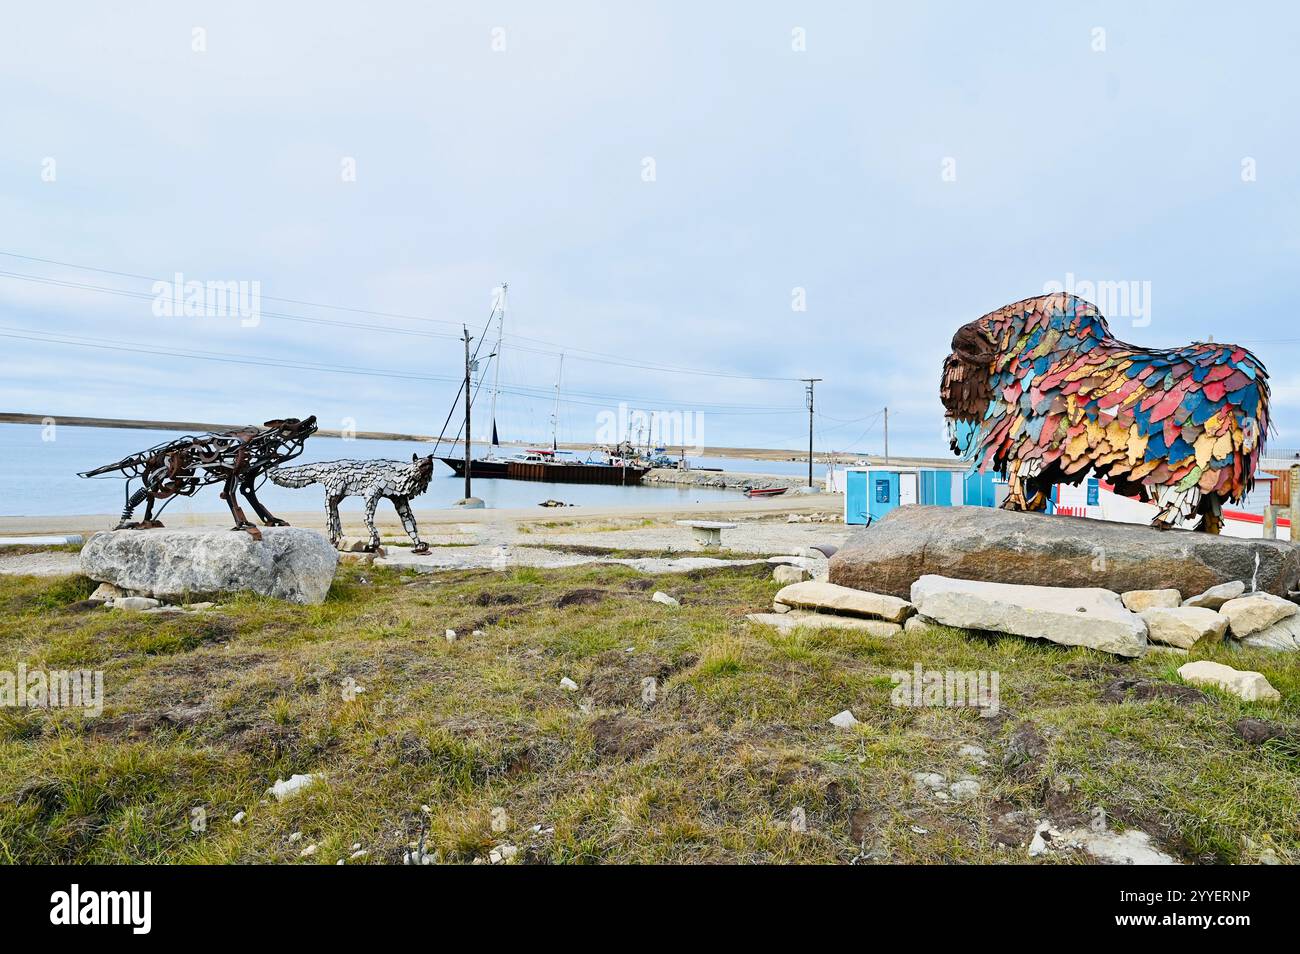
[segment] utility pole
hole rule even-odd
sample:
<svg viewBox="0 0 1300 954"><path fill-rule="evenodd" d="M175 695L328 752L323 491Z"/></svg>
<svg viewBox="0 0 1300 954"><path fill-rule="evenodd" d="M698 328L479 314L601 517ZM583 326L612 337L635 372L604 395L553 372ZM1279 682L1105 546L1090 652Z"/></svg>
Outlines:
<svg viewBox="0 0 1300 954"><path fill-rule="evenodd" d="M806 383L806 403L809 414L809 440L808 463L808 487L813 487L813 462L814 418L814 384L823 380L818 378L800 379Z"/></svg>
<svg viewBox="0 0 1300 954"><path fill-rule="evenodd" d="M887 405L884 409L884 457L886 465L889 460L889 433L888 429L889 421L889 413Z"/></svg>
<svg viewBox="0 0 1300 954"><path fill-rule="evenodd" d="M471 483L471 388L469 344L472 339L468 332L467 326L463 326L464 356L465 363L464 374L465 408L464 437L464 499L472 498Z"/></svg>

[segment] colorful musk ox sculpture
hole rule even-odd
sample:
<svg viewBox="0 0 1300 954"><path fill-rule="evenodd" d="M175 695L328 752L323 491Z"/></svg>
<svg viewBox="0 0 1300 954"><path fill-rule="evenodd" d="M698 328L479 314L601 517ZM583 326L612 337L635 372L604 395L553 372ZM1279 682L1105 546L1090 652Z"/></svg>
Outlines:
<svg viewBox="0 0 1300 954"><path fill-rule="evenodd" d="M315 416L302 420L294 418L267 421L261 429L254 426L231 431L188 436L161 444L118 461L78 475L84 477L97 477L113 473L126 477L126 502L117 529L141 529L161 527L158 515L174 497L194 495L201 488L218 482L224 485L221 494L236 521L235 530L244 530L260 540L260 531L247 519L237 500L236 490L243 494L266 526L284 526L288 524L271 514L256 497L256 484L268 469L302 454L305 441L318 429ZM132 512L142 503L147 503L143 522L131 523ZM131 483L138 478L140 486L132 493ZM162 501L156 514L154 509L157 502Z"/></svg>
<svg viewBox="0 0 1300 954"><path fill-rule="evenodd" d="M1164 530L1200 514L1199 531L1219 533L1223 501L1238 502L1253 486L1255 469L1268 429L1269 392L1265 368L1248 350L1231 344L1199 343L1171 350L1146 349L1117 341L1095 306L1070 294L1051 294L1010 304L958 329L944 365L941 393L954 452L970 458L980 470L994 469L1010 481L1006 509L1043 511L1055 483L1079 484L1090 471L1114 484L1117 493L1154 503L1159 509L1151 525Z"/></svg>

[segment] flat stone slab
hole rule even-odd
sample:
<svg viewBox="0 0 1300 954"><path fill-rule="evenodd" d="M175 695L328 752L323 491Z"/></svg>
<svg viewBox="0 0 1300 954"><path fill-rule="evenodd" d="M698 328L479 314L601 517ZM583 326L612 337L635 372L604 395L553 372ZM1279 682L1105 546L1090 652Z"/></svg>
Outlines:
<svg viewBox="0 0 1300 954"><path fill-rule="evenodd" d="M339 557L327 538L318 532L292 527L263 527L261 542L244 531L192 529L111 530L93 535L80 552L80 570L86 576L136 594L169 602L201 600L239 592L250 592L302 604L323 603L334 577Z"/></svg>
<svg viewBox="0 0 1300 954"><path fill-rule="evenodd" d="M1284 597L1300 578L1300 547L1284 541L1242 539L1180 530L1160 531L1144 526L1055 515L1013 512L981 507L914 506L899 507L871 527L859 529L830 561L830 582L908 599L912 582L925 575L1025 585L1097 587L1121 593L1135 590L1176 589L1185 594L1198 594L1219 583L1256 580L1258 589Z"/></svg>
<svg viewBox="0 0 1300 954"><path fill-rule="evenodd" d="M820 581L804 581L785 586L775 595L775 602L798 608L870 618L877 618L901 624L915 611L910 602L890 596L867 592Z"/></svg>
<svg viewBox="0 0 1300 954"><path fill-rule="evenodd" d="M1294 615L1239 640L1243 646L1278 651L1300 651L1300 615Z"/></svg>
<svg viewBox="0 0 1300 954"><path fill-rule="evenodd" d="M677 520L676 525L688 527L695 529L712 530L720 530L735 529L738 525L734 523L711 521L687 520Z"/></svg>
<svg viewBox="0 0 1300 954"><path fill-rule="evenodd" d="M1217 611L1228 619L1230 629L1234 637L1240 639L1269 628L1275 624L1296 615L1300 607L1286 599L1265 593L1253 593L1227 601Z"/></svg>
<svg viewBox="0 0 1300 954"><path fill-rule="evenodd" d="M1141 656L1147 648L1146 625L1142 618L1125 608L1116 593L1100 588L1044 587L963 580L925 574L911 586L911 596L918 613L949 626L1045 639L1067 646L1084 646L1126 657Z"/></svg>
<svg viewBox="0 0 1300 954"><path fill-rule="evenodd" d="M747 614L746 619L754 623L773 627L782 632L788 632L798 628L828 628L860 630L876 636L894 636L902 631L901 625L880 620L812 612L801 610L792 610L785 613L763 613Z"/></svg>

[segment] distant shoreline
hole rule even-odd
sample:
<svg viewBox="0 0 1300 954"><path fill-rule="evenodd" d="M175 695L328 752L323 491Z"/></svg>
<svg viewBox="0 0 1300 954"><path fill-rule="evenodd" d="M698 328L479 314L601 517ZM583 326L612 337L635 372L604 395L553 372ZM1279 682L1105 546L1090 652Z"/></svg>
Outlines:
<svg viewBox="0 0 1300 954"><path fill-rule="evenodd" d="M246 427L248 423L239 424L127 419L0 412L0 423L43 425L48 419L64 426L177 431L188 432L225 431ZM797 451L765 448L705 447L688 456L720 457L770 461L789 461L806 460L806 455ZM357 431L349 436L358 439L435 443L435 436L375 431ZM953 466L952 460L894 457L895 461L907 460L911 465L933 463L949 469ZM593 450L597 445L585 443L560 443L559 449L578 451ZM839 461L863 459L875 464L883 459L874 455L841 455L836 455ZM323 429L316 431L319 436L341 438L343 431ZM537 442L517 441L502 441L505 446L526 447L537 446ZM828 455L820 453L814 456L816 464L825 465ZM443 444L453 447L457 442L444 440Z"/></svg>

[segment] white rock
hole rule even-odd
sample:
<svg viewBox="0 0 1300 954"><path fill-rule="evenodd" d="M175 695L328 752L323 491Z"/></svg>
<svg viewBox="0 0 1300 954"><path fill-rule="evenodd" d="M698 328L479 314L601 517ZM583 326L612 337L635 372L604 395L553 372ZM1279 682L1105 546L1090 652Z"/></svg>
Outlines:
<svg viewBox="0 0 1300 954"><path fill-rule="evenodd" d="M484 633L482 630L476 629L470 634L474 637L482 637Z"/></svg>
<svg viewBox="0 0 1300 954"><path fill-rule="evenodd" d="M144 611L159 608L162 602L156 599L137 596L128 596L126 597L119 597L113 600L113 608L126 611Z"/></svg>
<svg viewBox="0 0 1300 954"><path fill-rule="evenodd" d="M828 628L861 630L873 635L886 637L894 635L902 631L902 627L898 624L880 620L787 609L784 613L748 614L745 619L756 624L771 626L782 632L790 632L798 628Z"/></svg>
<svg viewBox="0 0 1300 954"><path fill-rule="evenodd" d="M799 806L792 809L791 814L791 831L797 833L806 833L808 829L806 811L803 807Z"/></svg>
<svg viewBox="0 0 1300 954"><path fill-rule="evenodd" d="M1244 701L1275 701L1281 699L1280 694L1260 672L1245 671L1207 660L1199 660L1185 664L1178 669L1178 675L1189 684L1214 686L1239 697Z"/></svg>
<svg viewBox="0 0 1300 954"><path fill-rule="evenodd" d="M844 710L829 719L831 725L841 729L850 729L859 724L858 720L854 716L850 710Z"/></svg>
<svg viewBox="0 0 1300 954"><path fill-rule="evenodd" d="M322 776L310 774L293 774L289 780L279 780L272 786L266 790L267 794L272 795L278 802L297 794L319 781Z"/></svg>
<svg viewBox="0 0 1300 954"><path fill-rule="evenodd" d="M915 611L912 604L896 597L872 593L826 582L807 581L792 584L785 587L776 594L775 601L794 607L816 611L838 613L861 617L881 619L900 624Z"/></svg>
<svg viewBox="0 0 1300 954"><path fill-rule="evenodd" d="M110 583L100 583L98 587L90 594L89 599L110 602L129 595L129 594Z"/></svg>
<svg viewBox="0 0 1300 954"><path fill-rule="evenodd" d="M562 689L571 692L579 690L579 685L570 678L566 676L561 679L559 684Z"/></svg>
<svg viewBox="0 0 1300 954"><path fill-rule="evenodd" d="M212 609L216 604L207 600L206 602L201 602L188 604L186 608L190 611L199 612Z"/></svg>
<svg viewBox="0 0 1300 954"><path fill-rule="evenodd" d="M1283 620L1240 640L1243 646L1278 651L1300 651L1300 614Z"/></svg>
<svg viewBox="0 0 1300 954"><path fill-rule="evenodd" d="M679 601L667 594L657 590L652 597L653 601L664 605L676 607L680 605Z"/></svg>
<svg viewBox="0 0 1300 954"><path fill-rule="evenodd" d="M1098 588L1042 587L951 579L936 575L924 575L912 585L911 595L918 612L945 625L1046 639L1068 646L1084 646L1123 656L1141 656L1146 646L1146 625L1140 616L1127 610L1116 593Z"/></svg>
<svg viewBox="0 0 1300 954"><path fill-rule="evenodd" d="M981 787L978 781L969 779L965 779L952 783L949 787L950 794L957 800L966 800L974 797L979 794Z"/></svg>
<svg viewBox="0 0 1300 954"><path fill-rule="evenodd" d="M909 617L903 625L904 631L910 633L926 631L939 624L927 617L917 614Z"/></svg>
<svg viewBox="0 0 1300 954"><path fill-rule="evenodd" d="M982 765L988 756L988 752L980 746L972 744L965 744L959 747L958 754L959 756L970 759Z"/></svg>
<svg viewBox="0 0 1300 954"><path fill-rule="evenodd" d="M1256 593L1226 601L1218 611L1228 618L1230 629L1234 637L1240 639L1266 629L1275 624L1300 612L1300 607L1288 600L1266 593Z"/></svg>
<svg viewBox="0 0 1300 954"><path fill-rule="evenodd" d="M1227 630L1228 618L1208 608L1176 606L1171 608L1161 607L1148 609L1139 613L1148 626L1148 639L1153 642L1189 650L1201 640L1207 639L1214 643L1222 641Z"/></svg>
<svg viewBox="0 0 1300 954"><path fill-rule="evenodd" d="M1183 605L1217 610L1225 603L1244 594L1246 587L1243 581L1232 581L1213 586L1202 593L1185 600Z"/></svg>
<svg viewBox="0 0 1300 954"><path fill-rule="evenodd" d="M301 840L303 836L301 831L295 831L288 836L288 842L291 844L295 843Z"/></svg>
<svg viewBox="0 0 1300 954"><path fill-rule="evenodd" d="M231 820L233 825L242 825L246 818L246 812L240 811L234 815Z"/></svg>
<svg viewBox="0 0 1300 954"><path fill-rule="evenodd" d="M351 853L349 857L350 860L354 860L368 856L368 850L360 849L362 850L356 850Z"/></svg>
<svg viewBox="0 0 1300 954"><path fill-rule="evenodd" d="M1139 590L1129 591L1121 594L1121 599L1125 607L1131 611L1139 614L1146 610L1154 608L1171 608L1180 606L1182 601L1181 593L1175 589L1156 589L1154 590Z"/></svg>
<svg viewBox="0 0 1300 954"><path fill-rule="evenodd" d="M299 852L300 857L308 857L312 856L317 852L318 846L314 844L309 845Z"/></svg>
<svg viewBox="0 0 1300 954"><path fill-rule="evenodd" d="M782 584L793 584L808 580L811 576L809 570L801 567L785 565L777 565L773 571L773 578L775 582Z"/></svg>
<svg viewBox="0 0 1300 954"><path fill-rule="evenodd" d="M782 614L791 612L792 608L785 604L773 602L772 611L778 614Z"/></svg>
<svg viewBox="0 0 1300 954"><path fill-rule="evenodd" d="M489 852L489 862L492 864L500 864L507 863L513 859L518 853L518 848L513 845L506 844L495 847Z"/></svg>
<svg viewBox="0 0 1300 954"><path fill-rule="evenodd" d="M445 638L447 642L454 643L458 638L455 630L449 628L445 630Z"/></svg>
<svg viewBox="0 0 1300 954"><path fill-rule="evenodd" d="M260 542L247 533L218 529L166 529L105 531L93 535L79 554L81 572L92 579L163 600L201 599L207 595L248 591L303 604L323 603L337 568L338 554L325 536L317 532L293 527L264 527Z"/></svg>
<svg viewBox="0 0 1300 954"><path fill-rule="evenodd" d="M509 817L504 807L497 806L491 809L490 818L490 824L491 830L495 833L501 833L506 831L509 826Z"/></svg>
<svg viewBox="0 0 1300 954"><path fill-rule="evenodd" d="M947 786L947 780L942 774L933 772L917 772L912 775L913 782L919 788L927 789L933 791L937 791Z"/></svg>

